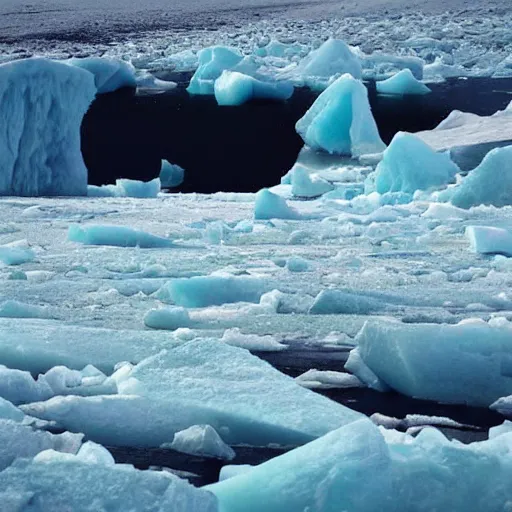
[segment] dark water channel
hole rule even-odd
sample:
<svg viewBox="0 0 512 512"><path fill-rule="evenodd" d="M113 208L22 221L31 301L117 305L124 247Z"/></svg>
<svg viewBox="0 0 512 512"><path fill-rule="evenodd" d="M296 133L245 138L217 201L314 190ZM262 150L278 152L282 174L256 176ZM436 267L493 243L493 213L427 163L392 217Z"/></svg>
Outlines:
<svg viewBox="0 0 512 512"><path fill-rule="evenodd" d="M133 91L124 90L98 97L85 117L82 127L82 150L89 173L89 183L97 185L115 182L116 177L148 180L158 176L162 157L186 170L184 184L175 191L186 192L212 193L218 191L251 192L277 184L283 174L292 167L303 144L294 127L319 94L305 88L298 88L291 99L285 102L255 101L239 107L219 107L213 96L190 96L185 90L190 75L175 76L181 82L177 89L163 94L137 95ZM453 79L441 84L431 84L432 95L393 97L377 95L374 83L368 83L370 103L383 140L388 143L399 130L413 132L433 128L454 109L487 115L507 106L512 99L512 79Z"/></svg>

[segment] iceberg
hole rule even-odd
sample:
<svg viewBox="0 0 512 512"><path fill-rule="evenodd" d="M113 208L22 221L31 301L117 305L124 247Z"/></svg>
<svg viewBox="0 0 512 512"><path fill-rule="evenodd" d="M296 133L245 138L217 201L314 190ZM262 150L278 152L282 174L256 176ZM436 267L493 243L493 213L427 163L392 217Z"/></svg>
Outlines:
<svg viewBox="0 0 512 512"><path fill-rule="evenodd" d="M89 72L93 75L98 94L110 93L125 87L130 88L135 88L137 84L135 76L135 70L133 66L127 62L118 59L93 57L85 58L74 58L64 61L69 65L83 69Z"/></svg>
<svg viewBox="0 0 512 512"><path fill-rule="evenodd" d="M460 208L468 209L474 206L482 205L492 205L498 207L512 205L512 145L501 148L496 148L488 153L478 167L473 170L457 185L439 193L438 197L439 201L447 201Z"/></svg>
<svg viewBox="0 0 512 512"><path fill-rule="evenodd" d="M376 387L368 377L367 370L392 389L408 396L445 403L464 404L487 407L499 398L512 394L512 372L510 365L512 354L512 324L495 322L487 323L482 320L466 320L456 325L438 324L405 324L392 320L368 320L356 338L357 347L351 352L358 355L362 364L347 366L355 375L372 387Z"/></svg>
<svg viewBox="0 0 512 512"><path fill-rule="evenodd" d="M316 80L321 79L326 82L333 76L348 74L357 79L362 79L362 69L360 60L357 56L344 41L335 39L330 39L325 42L317 49L312 51L303 59L299 63L293 73L304 79L306 83L311 84Z"/></svg>
<svg viewBox="0 0 512 512"><path fill-rule="evenodd" d="M84 225L74 224L69 227L68 234L68 240L74 242L89 245L150 248L169 248L175 246L172 240L123 226L105 225Z"/></svg>
<svg viewBox="0 0 512 512"><path fill-rule="evenodd" d="M444 186L455 180L455 175L459 172L459 168L451 160L447 153L437 153L419 138L412 134L399 132L393 139L388 148L384 151L383 158L377 167L375 173L372 177L374 182L367 180L365 187L366 194L376 191L381 194L389 192L399 192L412 194L417 190L427 190Z"/></svg>
<svg viewBox="0 0 512 512"><path fill-rule="evenodd" d="M385 80L377 82L376 85L377 92L381 94L394 95L423 95L428 94L431 92L430 88L415 78L410 69L407 68L402 70L395 75Z"/></svg>
<svg viewBox="0 0 512 512"><path fill-rule="evenodd" d="M466 236L470 239L471 248L476 252L482 254L499 254L512 257L512 233L508 230L494 227L478 226L468 226L466 229Z"/></svg>
<svg viewBox="0 0 512 512"><path fill-rule="evenodd" d="M506 509L512 497L510 446L512 436L510 432L500 433L492 439L466 446L456 441L448 441L442 433L432 428L426 428L415 437L392 430L379 429L367 419L362 419L332 432L310 443L253 468L245 468L230 478L205 487L217 496L221 510L225 512L293 512L309 510L317 512L332 512L345 510L352 512L394 512L399 509L414 512L441 510L449 510L454 512L481 511L497 512Z"/></svg>
<svg viewBox="0 0 512 512"><path fill-rule="evenodd" d="M256 194L254 210L254 218L257 220L284 219L293 220L299 220L301 217L300 213L292 207L289 206L284 198L274 193L267 189L262 189Z"/></svg>
<svg viewBox="0 0 512 512"><path fill-rule="evenodd" d="M350 75L345 74L332 83L316 100L312 106L302 118L296 123L296 129L308 146L315 150L322 150L332 154L345 155L356 157L366 154L382 152L386 147L380 137L369 103L367 90L363 83Z"/></svg>
<svg viewBox="0 0 512 512"><path fill-rule="evenodd" d="M0 115L2 120L0 130L0 195L37 196L85 196L87 192L87 170L83 161L80 145L80 128L83 117L96 94L93 77L89 72L60 63L38 58L33 58L0 65Z"/></svg>
<svg viewBox="0 0 512 512"><path fill-rule="evenodd" d="M167 472L140 471L128 465L108 464L100 460L97 454L89 461L85 455L64 457L48 449L32 460L21 460L4 470L0 479L0 493L4 510L27 510L31 508L41 512L72 510L77 512L87 510L119 512L129 510L146 511L169 510L175 512L218 512L216 498L206 490L197 489L183 480Z"/></svg>
<svg viewBox="0 0 512 512"><path fill-rule="evenodd" d="M238 72L230 71L225 70L219 78L215 81L214 88L214 93L218 104L222 106L239 106L253 99L263 99L286 100L292 96L294 89L292 84L284 81L274 82L264 82Z"/></svg>
<svg viewBox="0 0 512 512"><path fill-rule="evenodd" d="M225 443L264 446L274 443L287 446L303 444L332 430L360 418L360 414L300 386L291 378L278 371L246 350L230 346L217 340L197 339L180 344L172 349L146 359L117 381L120 395L89 397L66 396L22 406L25 413L38 418L57 421L65 430L85 432L89 439L103 444L133 446L157 446L171 442L175 433L195 425L209 425L215 429Z"/></svg>
<svg viewBox="0 0 512 512"><path fill-rule="evenodd" d="M231 461L236 455L235 451L229 446L224 443L216 431L209 425L194 425L185 430L178 432L174 435L174 439L170 447L174 450L192 455L210 457Z"/></svg>
<svg viewBox="0 0 512 512"><path fill-rule="evenodd" d="M177 165L169 163L167 160L162 160L161 168L159 176L162 188L173 188L178 186L182 184L184 180L184 176L185 172L184 169Z"/></svg>
<svg viewBox="0 0 512 512"><path fill-rule="evenodd" d="M214 95L214 83L221 75L224 70L229 70L241 63L243 57L237 50L221 46L214 46L200 50L198 54L199 65L189 84L187 90L190 94L209 95Z"/></svg>

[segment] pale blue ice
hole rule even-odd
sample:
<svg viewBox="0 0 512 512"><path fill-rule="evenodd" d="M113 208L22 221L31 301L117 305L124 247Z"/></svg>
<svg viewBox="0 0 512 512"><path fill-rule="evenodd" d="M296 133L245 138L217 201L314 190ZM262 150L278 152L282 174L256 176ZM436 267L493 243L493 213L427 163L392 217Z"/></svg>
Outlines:
<svg viewBox="0 0 512 512"><path fill-rule="evenodd" d="M294 88L292 84L284 81L274 82L264 82L238 72L230 71L225 70L215 82L214 87L215 96L218 104L224 106L239 106L253 99L262 99L285 100L289 99L293 95Z"/></svg>
<svg viewBox="0 0 512 512"><path fill-rule="evenodd" d="M136 88L136 84L135 71L133 66L127 62L121 60L103 57L88 57L86 58L72 58L65 62L73 66L81 68L88 71L93 75L98 94L110 93L122 88Z"/></svg>
<svg viewBox="0 0 512 512"><path fill-rule="evenodd" d="M381 94L394 95L423 95L428 94L431 92L430 88L415 78L412 72L409 68L405 68L393 76L385 80L377 82L376 85L377 92Z"/></svg>
<svg viewBox="0 0 512 512"><path fill-rule="evenodd" d="M222 512L293 512L310 510L317 512L394 512L401 510L412 512L423 512L437 510L449 510L453 512L479 511L500 512L506 509L512 498L510 446L512 435L510 430L487 441L465 445L456 441L448 441L442 433L432 428L425 429L415 438L400 432L380 429L367 419L361 419L329 433L321 438L253 468L248 468L229 478L205 488L217 495Z"/></svg>
<svg viewBox="0 0 512 512"><path fill-rule="evenodd" d="M485 157L479 166L471 171L459 184L440 193L438 198L442 201L448 201L460 208L469 208L483 204L501 207L512 204L512 145L491 150Z"/></svg>
<svg viewBox="0 0 512 512"><path fill-rule="evenodd" d="M377 153L384 150L385 146L380 137L377 126L373 117L368 99L368 91L361 81L346 73L330 85L316 100L312 106L302 118L296 124L297 131L309 147L316 150L322 150L332 154L345 155L356 157L361 155Z"/></svg>
<svg viewBox="0 0 512 512"><path fill-rule="evenodd" d="M198 52L199 65L189 84L188 90L189 94L214 95L214 84L217 78L219 78L224 70L229 70L233 68L243 60L243 57L238 50L221 46L212 46L214 47L205 48Z"/></svg>
<svg viewBox="0 0 512 512"><path fill-rule="evenodd" d="M69 227L68 236L68 240L86 245L100 245L124 247L159 248L167 248L175 246L172 240L123 226L105 225L84 225L74 224Z"/></svg>
<svg viewBox="0 0 512 512"><path fill-rule="evenodd" d="M87 195L87 171L81 153L80 129L83 117L96 94L93 76L89 72L62 63L36 58L32 58L0 65L0 110L1 114L0 133L0 195L35 196L56 196Z"/></svg>
<svg viewBox="0 0 512 512"><path fill-rule="evenodd" d="M166 160L162 160L160 174L159 176L161 184L161 187L167 188L171 188L176 187L182 184L184 180L185 173L184 169L179 166L175 164L172 164Z"/></svg>
<svg viewBox="0 0 512 512"><path fill-rule="evenodd" d="M370 176L365 185L365 193L376 191L381 194L389 192L397 192L412 194L417 190L427 190L444 186L455 180L455 176L459 171L457 165L451 161L448 153L438 153L420 139L409 133L399 132L394 138L384 153L383 158L376 168L375 174Z"/></svg>

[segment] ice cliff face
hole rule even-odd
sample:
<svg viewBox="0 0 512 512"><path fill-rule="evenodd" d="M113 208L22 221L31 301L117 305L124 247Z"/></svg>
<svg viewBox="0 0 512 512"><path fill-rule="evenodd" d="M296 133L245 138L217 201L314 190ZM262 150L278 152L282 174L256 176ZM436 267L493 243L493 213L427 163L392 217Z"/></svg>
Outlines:
<svg viewBox="0 0 512 512"><path fill-rule="evenodd" d="M44 59L29 59L0 65L0 195L36 196L47 195L87 195L87 171L80 150L80 129L81 121L96 93L93 75L87 71Z"/></svg>

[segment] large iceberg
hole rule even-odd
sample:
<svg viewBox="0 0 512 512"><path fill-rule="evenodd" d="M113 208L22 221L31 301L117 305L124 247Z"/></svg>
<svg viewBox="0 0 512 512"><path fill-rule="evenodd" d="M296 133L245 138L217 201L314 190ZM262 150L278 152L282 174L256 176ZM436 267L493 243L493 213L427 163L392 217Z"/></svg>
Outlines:
<svg viewBox="0 0 512 512"><path fill-rule="evenodd" d="M300 386L290 377L284 375L246 350L230 346L217 340L196 339L144 360L126 374L123 369L122 378L117 378L120 395L89 397L56 397L47 401L22 406L23 412L42 419L52 419L67 430L83 432L91 439L105 444L137 446L158 446L172 441L175 433L196 425L207 424L214 428L225 443L264 446L274 443L282 445L297 445L305 443L330 431L360 418L360 414Z"/></svg>
<svg viewBox="0 0 512 512"><path fill-rule="evenodd" d="M229 70L235 67L243 60L243 56L237 50L221 46L213 46L202 50L198 52L199 65L189 84L187 91L191 94L209 95L214 93L214 86L215 82L221 75L224 70Z"/></svg>
<svg viewBox="0 0 512 512"><path fill-rule="evenodd" d="M430 88L415 78L410 69L406 68L395 75L385 80L377 82L376 85L377 92L381 94L396 95L423 95L428 94L431 92Z"/></svg>
<svg viewBox="0 0 512 512"><path fill-rule="evenodd" d="M96 94L93 76L89 72L57 62L41 59L27 59L0 65L0 195L36 196L49 195L87 195L87 171L82 157L80 145L80 128L83 117Z"/></svg>
<svg viewBox="0 0 512 512"><path fill-rule="evenodd" d="M512 440L512 432L497 433L491 440L466 446L455 441L450 442L437 430L430 428L423 430L416 438L394 431L386 431L375 426L367 419L362 419L330 433L319 439L253 468L246 468L231 478L205 487L217 496L221 510L225 512L294 512L301 511L330 512L344 511L357 512L395 512L399 510L422 512L437 510L449 510L453 512L481 511L498 512L506 510L512 498L510 444Z"/></svg>
<svg viewBox="0 0 512 512"><path fill-rule="evenodd" d="M130 88L135 88L137 84L135 76L135 71L132 65L124 61L110 58L89 57L87 58L75 58L69 59L66 63L79 68L84 69L93 74L96 87L99 94L109 93L125 87Z"/></svg>
<svg viewBox="0 0 512 512"><path fill-rule="evenodd" d="M0 480L0 493L3 511L32 510L39 512L70 511L103 511L120 512L130 510L145 512L164 510L176 512L217 512L216 498L210 493L193 487L185 481L167 472L139 471L128 465L116 465L111 462L107 463L104 454L98 454L100 447L90 448L83 454L63 456L50 450L44 451L32 460L20 460L2 472Z"/></svg>
<svg viewBox="0 0 512 512"><path fill-rule="evenodd" d="M329 86L316 100L310 109L296 124L296 129L308 146L316 150L322 150L332 154L347 155L355 157L367 154L377 153L384 150L385 146L380 137L377 126L373 117L368 99L368 92L362 82L346 73Z"/></svg>
<svg viewBox="0 0 512 512"><path fill-rule="evenodd" d="M400 192L412 194L417 190L426 190L443 186L455 180L455 175L459 172L459 168L451 160L447 153L437 153L424 142L411 133L399 132L393 139L391 143L384 153L383 158L377 167L374 176L365 183L365 192L369 193L375 190L381 194L389 192Z"/></svg>
<svg viewBox="0 0 512 512"><path fill-rule="evenodd" d="M294 89L292 84L284 81L274 82L264 82L238 72L230 71L225 70L219 78L215 81L214 88L215 97L219 105L228 106L236 106L241 105L253 99L263 99L286 100L292 96Z"/></svg>
<svg viewBox="0 0 512 512"><path fill-rule="evenodd" d="M440 193L438 197L442 201L448 201L460 208L469 208L483 204L500 207L512 205L512 145L501 148L496 148L489 152L479 166L468 174L459 184Z"/></svg>
<svg viewBox="0 0 512 512"><path fill-rule="evenodd" d="M409 396L446 403L456 403L487 407L500 397L512 394L512 370L509 363L512 357L512 323L493 321L489 324L479 319L467 320L455 325L439 324L406 324L393 320L368 320L356 338L357 346L351 354L345 367L373 388L382 383L399 392ZM373 374L378 377L378 382L368 377Z"/></svg>

